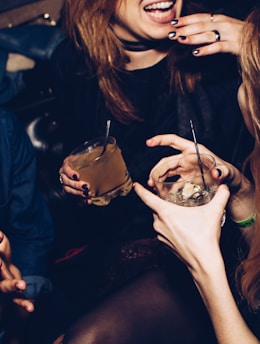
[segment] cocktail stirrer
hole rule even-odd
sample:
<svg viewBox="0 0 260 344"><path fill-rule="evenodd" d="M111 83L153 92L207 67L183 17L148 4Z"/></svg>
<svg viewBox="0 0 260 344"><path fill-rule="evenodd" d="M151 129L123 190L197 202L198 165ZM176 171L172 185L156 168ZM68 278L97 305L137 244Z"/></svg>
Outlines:
<svg viewBox="0 0 260 344"><path fill-rule="evenodd" d="M104 142L103 147L101 154L97 157L95 159L96 161L100 159L102 157L106 150L107 142L109 134L110 126L111 121L109 120L107 120L106 125L106 130Z"/></svg>
<svg viewBox="0 0 260 344"><path fill-rule="evenodd" d="M196 153L198 158L198 162L201 173L204 189L207 190L207 186L205 182L203 167L201 160L201 159L200 155L197 141L194 128L193 125L192 119L191 121L190 119L190 124L193 137L193 140L195 145Z"/></svg>

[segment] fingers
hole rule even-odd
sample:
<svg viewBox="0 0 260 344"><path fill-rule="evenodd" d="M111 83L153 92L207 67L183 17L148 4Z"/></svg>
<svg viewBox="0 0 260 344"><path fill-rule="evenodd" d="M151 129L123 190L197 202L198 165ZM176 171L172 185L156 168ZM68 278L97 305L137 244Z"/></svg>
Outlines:
<svg viewBox="0 0 260 344"><path fill-rule="evenodd" d="M180 17L179 17L176 23L174 23L173 24L174 20L172 21L173 26L177 28L189 26L193 24L196 24L200 23L201 27L205 27L205 23L207 25L212 25L218 22L222 22L227 18L232 19L221 14L203 13L197 13L195 14L188 15ZM192 31L184 31L186 32L193 33Z"/></svg>
<svg viewBox="0 0 260 344"><path fill-rule="evenodd" d="M0 280L1 278L0 285L0 293L9 295L11 296L14 303L22 307L29 312L30 312L34 311L34 307L33 303L29 300L24 298L22 293L26 288L26 283L24 280L15 278L15 276L19 275L20 276L19 270L12 265L11 268L13 268L14 274L11 271L6 265L2 259L0 262Z"/></svg>
<svg viewBox="0 0 260 344"><path fill-rule="evenodd" d="M62 166L59 171L59 180L63 187L63 190L66 192L74 195L83 197L83 198L89 200L90 186L86 181L82 181L80 180L80 176L78 172L71 169L67 157L64 161Z"/></svg>
<svg viewBox="0 0 260 344"><path fill-rule="evenodd" d="M210 203L208 204L212 207L215 207L221 211L219 212L223 212L225 208L230 196L230 192L226 184L221 184L218 188L216 193L214 197Z"/></svg>
<svg viewBox="0 0 260 344"><path fill-rule="evenodd" d="M172 26L173 30L168 35L169 39L174 40L178 40L179 43L183 44L194 45L193 56L200 56L209 55L221 52L228 52L234 54L239 54L240 46L241 33L243 25L243 21L220 14L216 14L212 15L208 13L202 13L181 17L172 21ZM219 34L219 39L217 39L216 30Z"/></svg>
<svg viewBox="0 0 260 344"><path fill-rule="evenodd" d="M193 141L186 139L174 134L164 134L162 135L158 135L151 138L146 141L147 146L151 147L160 146L169 146L173 148L182 152L183 154L194 153L196 152L195 146ZM198 144L199 149L200 153L210 154L211 155L215 156L212 152L203 145L202 144Z"/></svg>
<svg viewBox="0 0 260 344"><path fill-rule="evenodd" d="M64 334L61 335L57 338L56 339L52 344L62 344L63 338L64 338Z"/></svg>
<svg viewBox="0 0 260 344"><path fill-rule="evenodd" d="M5 232L0 231L0 255L4 260L6 264L10 264L11 262L11 250L10 243L7 237L4 233Z"/></svg>
<svg viewBox="0 0 260 344"><path fill-rule="evenodd" d="M187 150L190 152L195 152L194 142L191 141L174 134L165 134L163 135L158 135L151 138L146 141L147 146L151 147L158 146L169 146L175 149L183 151L183 150Z"/></svg>
<svg viewBox="0 0 260 344"><path fill-rule="evenodd" d="M31 300L19 298L14 298L13 301L14 303L23 308L27 311L29 312L33 312L34 310L34 306L33 302L29 301Z"/></svg>
<svg viewBox="0 0 260 344"><path fill-rule="evenodd" d="M173 134L167 134L163 135L158 135L151 138L147 140L147 146L151 147L160 146L169 146L182 152L178 154L172 156L161 159L155 166L151 171L148 182L148 186L154 187L154 182L150 176L153 171L153 169L159 167L157 166L169 162L169 168L174 161L174 159L178 159L187 154L196 152L194 142L183 138L177 135ZM228 184L232 194L236 193L241 187L249 188L248 184L250 184L237 168L221 159L203 145L199 144L199 152L211 155L215 158L216 164L216 168L213 169L212 172L213 177L221 182Z"/></svg>
<svg viewBox="0 0 260 344"><path fill-rule="evenodd" d="M14 293L23 291L26 289L26 285L25 281L16 279L5 279L0 282L0 289L1 293Z"/></svg>

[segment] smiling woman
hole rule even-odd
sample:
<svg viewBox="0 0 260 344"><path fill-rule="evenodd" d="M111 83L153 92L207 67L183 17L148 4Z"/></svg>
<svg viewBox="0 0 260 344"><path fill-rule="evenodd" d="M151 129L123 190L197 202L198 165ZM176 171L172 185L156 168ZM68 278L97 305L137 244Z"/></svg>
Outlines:
<svg viewBox="0 0 260 344"><path fill-rule="evenodd" d="M157 19L163 20L161 19L163 19L169 22L169 15L170 17L170 21L173 17L173 13L174 14L173 10L174 2L172 1L165 1L167 2L162 2L156 3L149 5L145 6L144 9L147 13L148 11L150 15Z"/></svg>

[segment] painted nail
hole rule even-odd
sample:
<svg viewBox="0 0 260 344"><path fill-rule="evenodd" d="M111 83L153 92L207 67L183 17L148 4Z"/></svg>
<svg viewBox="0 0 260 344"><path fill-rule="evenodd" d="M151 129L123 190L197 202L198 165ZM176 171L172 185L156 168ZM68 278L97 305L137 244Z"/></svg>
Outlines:
<svg viewBox="0 0 260 344"><path fill-rule="evenodd" d="M73 180L78 180L78 178L76 174L73 174L72 177Z"/></svg>
<svg viewBox="0 0 260 344"><path fill-rule="evenodd" d="M187 37L185 36L180 36L178 37L182 40L186 40Z"/></svg>
<svg viewBox="0 0 260 344"><path fill-rule="evenodd" d="M192 51L193 56L194 55L198 55L200 52L200 50L198 49L196 49Z"/></svg>
<svg viewBox="0 0 260 344"><path fill-rule="evenodd" d="M175 37L176 36L176 32L170 32L168 35L169 38L171 39Z"/></svg>
<svg viewBox="0 0 260 344"><path fill-rule="evenodd" d="M171 22L171 25L175 25L179 22L178 21L177 19L173 19Z"/></svg>
<svg viewBox="0 0 260 344"><path fill-rule="evenodd" d="M89 190L89 188L87 184L83 184L82 187L83 191L86 192L84 191L88 192Z"/></svg>
<svg viewBox="0 0 260 344"><path fill-rule="evenodd" d="M216 169L218 173L218 177L220 177L222 174L222 170L218 168L216 168Z"/></svg>
<svg viewBox="0 0 260 344"><path fill-rule="evenodd" d="M84 197L85 195L88 199L89 197L89 195L88 190L84 190L86 191L83 191Z"/></svg>

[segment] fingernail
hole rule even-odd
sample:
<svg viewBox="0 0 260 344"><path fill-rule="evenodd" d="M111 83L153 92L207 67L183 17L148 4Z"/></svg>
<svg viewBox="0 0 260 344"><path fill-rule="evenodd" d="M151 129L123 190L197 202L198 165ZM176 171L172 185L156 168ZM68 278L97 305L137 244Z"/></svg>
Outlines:
<svg viewBox="0 0 260 344"><path fill-rule="evenodd" d="M198 49L196 49L192 51L193 56L194 55L198 55L200 52L200 50Z"/></svg>
<svg viewBox="0 0 260 344"><path fill-rule="evenodd" d="M75 174L73 174L72 177L73 180L78 180L78 176Z"/></svg>
<svg viewBox="0 0 260 344"><path fill-rule="evenodd" d="M178 37L182 40L186 40L187 37L185 36L180 36Z"/></svg>
<svg viewBox="0 0 260 344"><path fill-rule="evenodd" d="M179 22L178 21L177 19L173 19L171 22L171 25L175 25Z"/></svg>
<svg viewBox="0 0 260 344"><path fill-rule="evenodd" d="M86 191L83 191L84 197L85 195L88 199L89 195L88 190L84 190Z"/></svg>
<svg viewBox="0 0 260 344"><path fill-rule="evenodd" d="M216 169L218 173L219 178L222 174L222 170L218 168L216 168Z"/></svg>
<svg viewBox="0 0 260 344"><path fill-rule="evenodd" d="M170 32L168 35L169 38L171 39L175 37L176 36L176 32Z"/></svg>
<svg viewBox="0 0 260 344"><path fill-rule="evenodd" d="M87 184L83 184L82 187L82 188L84 192L87 191L88 193L89 189L89 188Z"/></svg>

